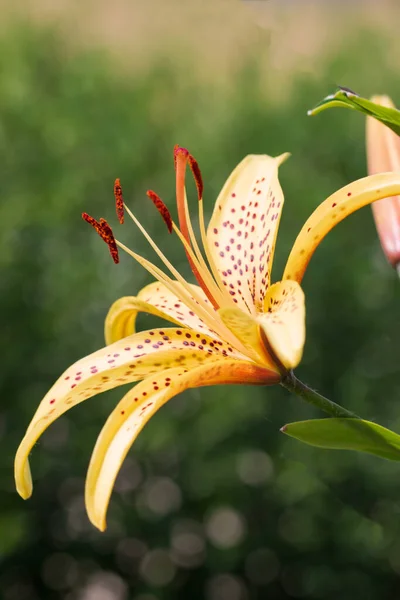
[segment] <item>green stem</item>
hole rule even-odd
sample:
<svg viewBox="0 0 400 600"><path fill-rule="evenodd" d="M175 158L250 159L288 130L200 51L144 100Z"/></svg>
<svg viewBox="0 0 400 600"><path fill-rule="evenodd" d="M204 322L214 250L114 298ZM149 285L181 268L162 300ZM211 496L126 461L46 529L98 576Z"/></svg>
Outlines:
<svg viewBox="0 0 400 600"><path fill-rule="evenodd" d="M298 379L292 371L291 371L284 375L281 381L281 385L291 392L295 394L310 404L329 414L330 416L338 418L354 418L359 419L358 415L349 411L332 401L328 399L309 387Z"/></svg>
<svg viewBox="0 0 400 600"><path fill-rule="evenodd" d="M398 275L400 278L400 263L397 263L396 268L395 266Z"/></svg>
<svg viewBox="0 0 400 600"><path fill-rule="evenodd" d="M362 443L359 449L366 452L393 459L394 454L399 453L399 445L396 443L392 443L390 438L373 428L371 423L363 420L356 414L351 412L339 405L323 396L300 381L296 377L292 371L291 371L282 376L281 385L307 402L312 405L327 413L332 417L346 420L348 427L354 431L355 439ZM287 425L280 430L285 434ZM386 430L389 435L394 434ZM333 445L332 447L342 447Z"/></svg>

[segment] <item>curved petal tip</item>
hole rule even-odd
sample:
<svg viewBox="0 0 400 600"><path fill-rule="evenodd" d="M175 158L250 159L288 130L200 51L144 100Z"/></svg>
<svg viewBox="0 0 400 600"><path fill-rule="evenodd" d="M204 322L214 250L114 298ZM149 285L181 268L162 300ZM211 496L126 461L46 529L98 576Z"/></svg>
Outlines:
<svg viewBox="0 0 400 600"><path fill-rule="evenodd" d="M22 450L21 445L17 452L15 460L15 482L17 491L20 496L25 500L29 498L32 494L33 488L31 473L28 459L27 459Z"/></svg>

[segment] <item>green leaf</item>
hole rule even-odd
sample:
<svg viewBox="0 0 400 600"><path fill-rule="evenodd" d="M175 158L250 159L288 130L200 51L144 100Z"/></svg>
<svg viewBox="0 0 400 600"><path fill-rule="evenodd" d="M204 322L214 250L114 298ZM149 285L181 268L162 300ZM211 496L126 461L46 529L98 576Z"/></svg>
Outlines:
<svg viewBox="0 0 400 600"><path fill-rule="evenodd" d="M392 431L372 422L359 419L347 418L327 418L295 422L284 426L281 430L285 434L311 445L328 449L354 450L375 455L389 460L400 461L400 436Z"/></svg>
<svg viewBox="0 0 400 600"><path fill-rule="evenodd" d="M312 109L308 111L308 115L313 116L328 108L335 107L345 107L359 111L366 115L372 116L393 130L396 134L400 135L400 111L394 108L382 106L362 97L346 88L339 87L334 94L329 95L325 98Z"/></svg>

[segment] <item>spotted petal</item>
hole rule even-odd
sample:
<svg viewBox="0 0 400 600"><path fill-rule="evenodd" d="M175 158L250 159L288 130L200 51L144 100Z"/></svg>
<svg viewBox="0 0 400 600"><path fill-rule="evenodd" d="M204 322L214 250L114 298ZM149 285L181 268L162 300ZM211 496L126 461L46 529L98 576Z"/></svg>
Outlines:
<svg viewBox="0 0 400 600"><path fill-rule="evenodd" d="M249 155L232 171L219 196L207 232L207 239L220 275L230 294L239 307L251 312L262 307L265 294L268 288L277 232L284 199L278 179L278 167L288 155L273 158L265 155Z"/></svg>
<svg viewBox="0 0 400 600"><path fill-rule="evenodd" d="M297 282L285 281L274 284L269 290L265 299L265 314L258 318L264 332L266 341L278 359L286 369L293 369L298 365L301 359L305 340L305 309L304 294Z"/></svg>
<svg viewBox="0 0 400 600"><path fill-rule="evenodd" d="M139 312L145 312L177 324L182 325L213 336L216 335L204 322L175 295L168 290L161 282L154 282L143 288L137 296L123 297L113 303L107 315L105 323L105 335L106 343L110 344L135 332L136 319ZM202 289L198 286L189 284L191 288L201 296L205 303L209 303ZM177 287L181 286L177 281Z"/></svg>
<svg viewBox="0 0 400 600"><path fill-rule="evenodd" d="M89 517L93 524L102 531L106 526L105 516L116 477L129 449L144 426L160 407L170 399L188 388L219 384L245 383L254 384L270 384L270 372L245 361L233 360L227 358L214 363L194 368L187 372L181 367L167 370L146 379L129 391L111 414L101 432L92 455L86 481L86 505Z"/></svg>
<svg viewBox="0 0 400 600"><path fill-rule="evenodd" d="M187 329L167 329L142 332L125 338L82 359L70 367L58 380L42 400L30 424L17 452L15 463L15 474L17 490L24 499L32 494L32 484L28 461L28 456L34 444L49 425L65 412L77 404L101 392L142 379L147 376L165 369L178 367L189 368L208 362L219 361L221 357L236 356L236 352L224 342L199 333L191 332Z"/></svg>
<svg viewBox="0 0 400 600"><path fill-rule="evenodd" d="M289 256L283 278L301 282L309 262L315 250L329 231L347 216L364 206L387 197L395 196L400 194L400 172L392 172L373 175L363 178L344 187L332 195L321 204L317 208L306 222L299 234Z"/></svg>

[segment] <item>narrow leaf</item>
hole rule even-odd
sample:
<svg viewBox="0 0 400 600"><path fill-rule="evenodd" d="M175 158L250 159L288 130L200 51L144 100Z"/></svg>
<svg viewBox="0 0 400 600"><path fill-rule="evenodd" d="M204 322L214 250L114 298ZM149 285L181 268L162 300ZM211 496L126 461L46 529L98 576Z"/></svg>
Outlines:
<svg viewBox="0 0 400 600"><path fill-rule="evenodd" d="M372 422L359 419L345 418L326 418L296 422L285 425L281 430L285 434L311 445L328 449L354 450L375 455L389 460L400 461L400 436L392 431Z"/></svg>
<svg viewBox="0 0 400 600"><path fill-rule="evenodd" d="M383 106L362 97L346 88L339 87L335 93L329 95L320 102L312 109L308 111L308 115L313 116L328 108L337 107L345 107L356 110L366 115L372 116L393 130L396 134L400 135L400 111L396 109Z"/></svg>

